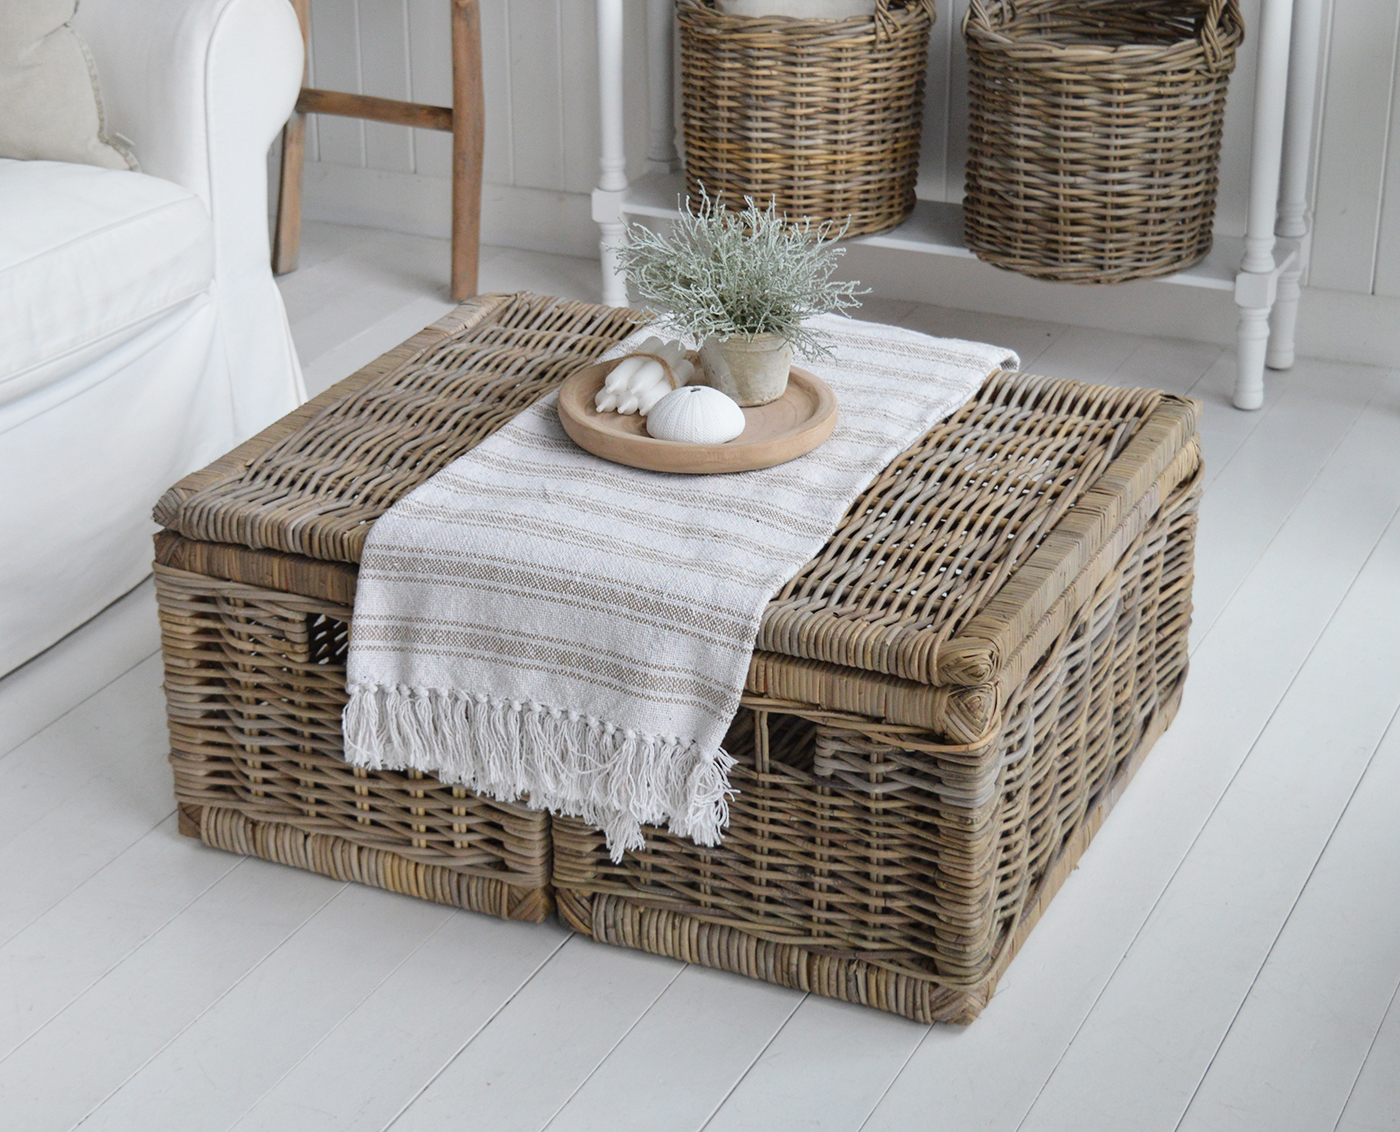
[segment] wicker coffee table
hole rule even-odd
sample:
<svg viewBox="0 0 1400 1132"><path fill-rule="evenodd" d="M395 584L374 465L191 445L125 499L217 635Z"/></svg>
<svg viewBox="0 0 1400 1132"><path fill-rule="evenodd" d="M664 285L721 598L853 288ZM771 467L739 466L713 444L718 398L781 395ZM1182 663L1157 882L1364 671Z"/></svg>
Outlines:
<svg viewBox="0 0 1400 1132"><path fill-rule="evenodd" d="M539 920L552 909L590 936L878 1007L921 1020L970 1021L1149 748L1175 713L1185 672L1199 467L1198 405L1157 391L1112 389L1037 377L995 374L974 401L899 457L854 505L826 548L769 605L728 749L737 756L732 826L714 850L650 829L647 849L611 864L600 834L579 823L481 799L424 775L356 771L339 760L346 641L359 555L370 524L394 501L628 333L635 312L526 295L476 299L168 493L158 507L157 561L176 790L183 831L223 848L503 916Z"/></svg>

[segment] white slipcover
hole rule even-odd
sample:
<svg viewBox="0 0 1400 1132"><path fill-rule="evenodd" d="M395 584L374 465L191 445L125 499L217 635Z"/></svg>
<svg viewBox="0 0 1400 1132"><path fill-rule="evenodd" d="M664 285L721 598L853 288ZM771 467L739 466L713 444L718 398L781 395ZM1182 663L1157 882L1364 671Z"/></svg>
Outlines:
<svg viewBox="0 0 1400 1132"><path fill-rule="evenodd" d="M9 671L99 611L150 573L150 508L167 486L294 408L305 396L281 300L269 270L265 160L267 148L294 104L301 77L303 44L288 0L83 0L76 22L94 52L110 126L133 141L142 173L49 162L0 161L0 674Z"/></svg>

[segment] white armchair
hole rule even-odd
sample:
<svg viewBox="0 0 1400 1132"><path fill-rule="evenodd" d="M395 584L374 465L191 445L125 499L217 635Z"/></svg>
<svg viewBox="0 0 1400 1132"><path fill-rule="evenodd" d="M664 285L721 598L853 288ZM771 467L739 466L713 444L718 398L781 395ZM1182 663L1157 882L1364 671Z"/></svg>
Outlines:
<svg viewBox="0 0 1400 1132"><path fill-rule="evenodd" d="M301 84L303 46L297 21L287 0L83 0L75 23L95 57L110 128L132 140L141 173L54 162L0 160L0 675L39 652L141 581L150 569L150 508L167 486L297 406L305 394L283 307L269 268L265 158L269 144L291 112Z"/></svg>

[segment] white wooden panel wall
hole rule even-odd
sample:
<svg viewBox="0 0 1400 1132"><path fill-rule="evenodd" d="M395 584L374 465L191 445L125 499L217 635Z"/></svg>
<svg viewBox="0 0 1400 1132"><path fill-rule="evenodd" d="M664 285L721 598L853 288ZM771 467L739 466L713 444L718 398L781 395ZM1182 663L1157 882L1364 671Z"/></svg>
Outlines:
<svg viewBox="0 0 1400 1132"><path fill-rule="evenodd" d="M1330 5L1321 50L1324 55L1311 279L1314 286L1400 297L1400 114L1396 114L1400 6L1392 0L1348 0ZM489 185L585 195L597 181L597 75L593 0L482 0L487 129L484 175ZM446 104L451 94L447 0L313 0L312 74L317 86ZM941 0L932 36L919 193L929 199L959 200L966 149L966 60L960 29L968 0ZM447 135L323 117L310 129L309 158L324 163L436 178L448 176L451 143ZM1259 0L1241 0L1248 35L1230 86L1217 221L1220 231L1238 235L1244 231ZM626 0L629 177L643 172L646 142L645 0Z"/></svg>
<svg viewBox="0 0 1400 1132"><path fill-rule="evenodd" d="M483 63L487 121L484 177L491 184L581 193L591 191L597 176L597 77L594 6L591 0L482 0ZM312 0L311 81L318 87L450 105L451 79L448 0ZM451 146L448 134L325 117L313 119L308 157L313 161L445 178L449 175ZM645 116L644 0L628 0L631 129L643 131Z"/></svg>
<svg viewBox="0 0 1400 1132"><path fill-rule="evenodd" d="M1332 10L1328 59L1328 89L1322 117L1321 158L1318 172L1314 246L1310 279L1313 285L1368 294L1374 290L1382 207L1387 177L1387 147L1394 90L1397 20L1397 4L1344 0ZM1400 184L1392 183L1390 196L1395 196Z"/></svg>

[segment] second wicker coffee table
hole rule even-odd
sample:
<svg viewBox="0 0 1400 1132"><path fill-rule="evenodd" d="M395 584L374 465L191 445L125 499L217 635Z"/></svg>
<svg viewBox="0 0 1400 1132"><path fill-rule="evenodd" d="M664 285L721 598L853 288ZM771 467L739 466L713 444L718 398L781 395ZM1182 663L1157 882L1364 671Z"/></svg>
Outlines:
<svg viewBox="0 0 1400 1132"><path fill-rule="evenodd" d="M426 776L355 771L339 760L346 638L358 557L369 526L390 504L630 331L634 312L522 295L477 299L171 491L159 505L158 570L176 787L183 830L217 846L499 915L538 920L556 904L567 924L594 937L932 1021L969 1022L1175 709L1184 679L1200 463L1196 403L1152 390L1122 390L1030 376L995 374L971 403L899 457L850 510L826 547L769 604L728 748L737 758L731 828L714 850L650 829L647 849L612 865L600 834L574 821L480 799Z"/></svg>

